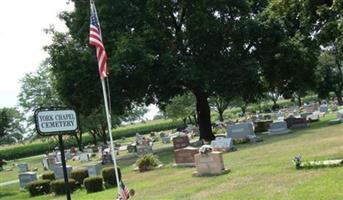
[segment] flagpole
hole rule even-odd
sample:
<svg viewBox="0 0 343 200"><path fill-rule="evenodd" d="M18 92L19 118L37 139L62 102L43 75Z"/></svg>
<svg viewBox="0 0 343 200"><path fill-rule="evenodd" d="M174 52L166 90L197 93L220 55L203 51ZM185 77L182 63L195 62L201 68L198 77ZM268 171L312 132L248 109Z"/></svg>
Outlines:
<svg viewBox="0 0 343 200"><path fill-rule="evenodd" d="M115 172L117 185L118 191L118 195L120 195L120 185L118 173L116 159L114 151L114 147L112 133L111 116L110 112L109 111L108 103L107 98L107 93L106 91L104 78L101 78L101 81L103 92L105 106L106 114L108 129L109 134L110 138L110 143L112 155L112 158Z"/></svg>
<svg viewBox="0 0 343 200"><path fill-rule="evenodd" d="M104 100L106 115L107 123L108 127L108 131L110 139L110 146L112 154L112 159L115 173L118 191L118 195L120 195L120 184L117 167L116 159L115 155L114 148L112 133L111 114L109 106L108 97L105 82L106 75L105 78L103 74L100 76L102 87ZM90 4L91 10L93 10L98 23L99 33L101 39L102 41L101 29L100 24L96 10L95 5L93 0L90 0ZM98 49L97 47L97 51L98 53Z"/></svg>

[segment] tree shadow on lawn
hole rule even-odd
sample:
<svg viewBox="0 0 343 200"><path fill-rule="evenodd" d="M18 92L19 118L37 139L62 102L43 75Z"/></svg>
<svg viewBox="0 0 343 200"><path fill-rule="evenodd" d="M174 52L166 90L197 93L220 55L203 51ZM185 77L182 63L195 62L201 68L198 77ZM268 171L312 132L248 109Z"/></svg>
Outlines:
<svg viewBox="0 0 343 200"><path fill-rule="evenodd" d="M0 192L0 199L5 197L9 197L12 196L17 195L17 193L11 192Z"/></svg>

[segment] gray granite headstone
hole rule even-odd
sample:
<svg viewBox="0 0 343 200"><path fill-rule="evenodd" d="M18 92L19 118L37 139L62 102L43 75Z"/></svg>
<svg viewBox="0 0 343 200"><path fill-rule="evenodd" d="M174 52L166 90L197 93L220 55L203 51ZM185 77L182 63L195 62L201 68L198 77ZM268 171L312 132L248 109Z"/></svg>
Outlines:
<svg viewBox="0 0 343 200"><path fill-rule="evenodd" d="M253 125L250 123L241 123L237 124L234 124L229 126L227 132L227 136L228 138L237 139L242 139L250 137L254 137L256 136L253 129Z"/></svg>
<svg viewBox="0 0 343 200"><path fill-rule="evenodd" d="M89 158L89 154L87 153L82 153L79 155L80 161L84 162L82 161L89 161L90 159Z"/></svg>
<svg viewBox="0 0 343 200"><path fill-rule="evenodd" d="M221 150L228 151L232 149L233 149L233 143L231 138L229 138L217 137L215 140L211 141L211 146L216 150Z"/></svg>
<svg viewBox="0 0 343 200"><path fill-rule="evenodd" d="M138 145L137 148L137 154L138 156L142 156L146 154L153 154L152 146L146 145Z"/></svg>
<svg viewBox="0 0 343 200"><path fill-rule="evenodd" d="M37 173L35 172L23 172L25 173L20 173L19 175L19 179L20 187L23 188L31 182L37 180Z"/></svg>
<svg viewBox="0 0 343 200"><path fill-rule="evenodd" d="M47 170L49 169L48 159L46 156L44 159L43 157L42 164L44 169Z"/></svg>
<svg viewBox="0 0 343 200"><path fill-rule="evenodd" d="M64 178L63 172L63 168L62 165L56 165L53 170L54 174L56 179L60 179ZM67 169L67 173L68 177L70 177L72 169L72 166L67 165L66 167Z"/></svg>
<svg viewBox="0 0 343 200"><path fill-rule="evenodd" d="M276 121L278 122L274 122L270 125L269 134L271 135L278 134L282 134L289 133L290 131L287 127L287 123L284 121Z"/></svg>
<svg viewBox="0 0 343 200"><path fill-rule="evenodd" d="M23 173L29 171L28 166L28 164L26 163L21 163L17 165L19 169L19 173Z"/></svg>
<svg viewBox="0 0 343 200"><path fill-rule="evenodd" d="M322 104L321 106L320 104L319 111L319 112L323 113L327 113L328 111L328 106L326 104Z"/></svg>
<svg viewBox="0 0 343 200"><path fill-rule="evenodd" d="M171 138L169 136L166 136L162 137L162 143L165 144L170 143L171 142Z"/></svg>
<svg viewBox="0 0 343 200"><path fill-rule="evenodd" d="M101 163L97 163L93 164L87 165L88 174L91 178L93 176L97 176L101 175L101 171L102 167Z"/></svg>

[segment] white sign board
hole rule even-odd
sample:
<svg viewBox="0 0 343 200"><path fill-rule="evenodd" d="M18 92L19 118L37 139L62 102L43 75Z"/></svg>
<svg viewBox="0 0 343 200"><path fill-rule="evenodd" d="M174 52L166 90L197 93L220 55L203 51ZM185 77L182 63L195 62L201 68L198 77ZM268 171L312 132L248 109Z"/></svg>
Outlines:
<svg viewBox="0 0 343 200"><path fill-rule="evenodd" d="M74 133L78 128L77 118L76 113L75 111L71 109L55 108L50 108L52 109L40 109L36 110L35 115L36 128L38 132L39 133L43 135L50 135L66 133L66 132L70 133Z"/></svg>

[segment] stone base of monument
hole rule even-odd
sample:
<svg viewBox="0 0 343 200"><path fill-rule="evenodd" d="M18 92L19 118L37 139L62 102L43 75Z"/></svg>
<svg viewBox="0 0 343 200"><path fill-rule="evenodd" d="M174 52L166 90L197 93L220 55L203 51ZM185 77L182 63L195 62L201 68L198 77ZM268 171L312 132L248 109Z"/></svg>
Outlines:
<svg viewBox="0 0 343 200"><path fill-rule="evenodd" d="M329 125L334 125L342 123L342 120L340 119L334 119L329 121Z"/></svg>
<svg viewBox="0 0 343 200"><path fill-rule="evenodd" d="M194 156L199 153L199 149L197 148L188 146L188 147L180 149L178 149L174 150L175 156L175 164L172 165L175 167L194 167L195 165L195 161Z"/></svg>
<svg viewBox="0 0 343 200"><path fill-rule="evenodd" d="M223 161L222 152L213 151L206 154L197 154L194 156L195 160L196 171L193 174L193 176L213 176L225 174L230 172L230 170L224 167Z"/></svg>

